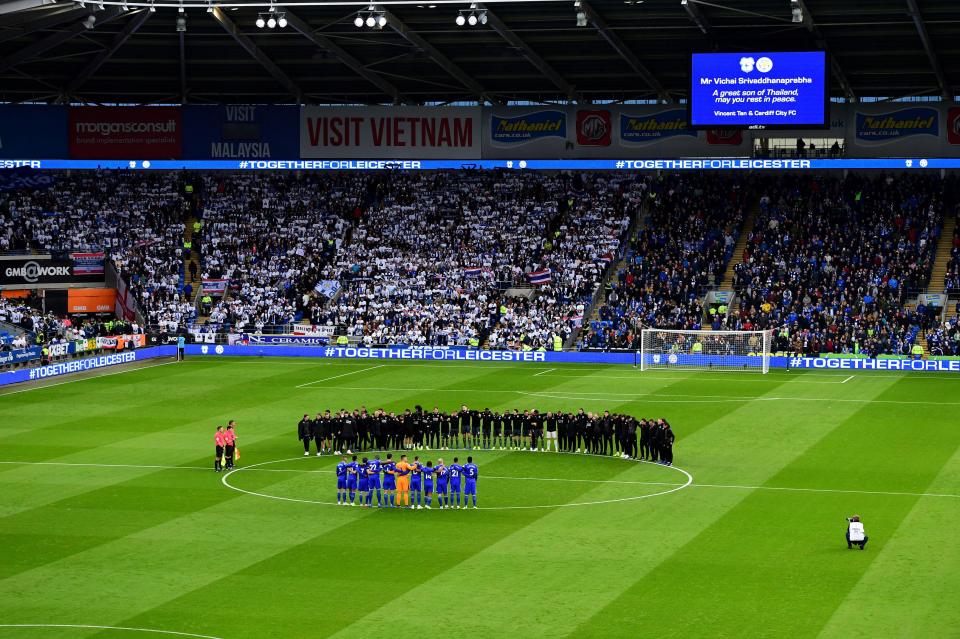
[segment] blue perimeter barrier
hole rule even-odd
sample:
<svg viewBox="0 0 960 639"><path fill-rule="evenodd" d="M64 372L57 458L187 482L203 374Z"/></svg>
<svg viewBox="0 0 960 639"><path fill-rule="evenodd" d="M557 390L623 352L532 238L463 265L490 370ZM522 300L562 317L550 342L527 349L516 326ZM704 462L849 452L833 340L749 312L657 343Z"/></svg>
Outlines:
<svg viewBox="0 0 960 639"><path fill-rule="evenodd" d="M186 345L186 354L197 356L306 357L348 359L369 359L486 362L564 363L631 365L638 363L638 356L630 352L610 353L604 352L502 351L479 350L457 347L376 347L227 345L193 345ZM770 356L770 368L910 371L960 372L960 360L931 360L836 358ZM760 357L738 356L664 354L660 363L667 370L672 366L715 366L730 370L731 358L738 364L754 368L759 366ZM657 355L648 354L651 364Z"/></svg>
<svg viewBox="0 0 960 639"><path fill-rule="evenodd" d="M28 381L46 379L74 373L110 367L118 365L160 357L176 356L176 346L157 346L81 359L72 360L43 366L0 373L0 386Z"/></svg>
<svg viewBox="0 0 960 639"><path fill-rule="evenodd" d="M670 158L658 159L579 160L415 160L351 159L334 160L308 159L274 160L121 160L15 159L0 159L0 169L71 170L211 170L274 171L306 170L326 171L437 170L557 170L656 171L664 170L771 171L866 169L889 170L960 169L960 158L850 158L834 159Z"/></svg>

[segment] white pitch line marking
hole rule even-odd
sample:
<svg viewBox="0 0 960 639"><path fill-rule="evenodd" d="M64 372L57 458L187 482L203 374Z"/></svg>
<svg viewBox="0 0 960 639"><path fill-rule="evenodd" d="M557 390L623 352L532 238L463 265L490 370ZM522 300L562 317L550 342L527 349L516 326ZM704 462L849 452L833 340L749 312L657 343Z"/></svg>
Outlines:
<svg viewBox="0 0 960 639"><path fill-rule="evenodd" d="M653 493L622 498L556 504L517 506L502 506L484 507L483 510L507 510L528 509L561 508L615 503L640 500L658 496L663 496L689 487L693 482L693 476L686 471L675 466L660 466L682 474L687 478L686 483L680 484L667 484L673 486L668 490ZM235 469L223 475L220 481L224 486L235 491L254 496L282 501L331 506L340 505L332 502L285 497L246 490L235 486L229 483L228 478L232 475L250 469L269 464L303 460L304 456L284 459L261 462L247 467ZM639 460L631 460L637 463L653 464L655 463ZM612 457L606 457L610 459L617 459Z"/></svg>
<svg viewBox="0 0 960 639"><path fill-rule="evenodd" d="M844 384L850 381L850 380L854 379L854 375L850 375L841 382L839 383Z"/></svg>
<svg viewBox="0 0 960 639"><path fill-rule="evenodd" d="M81 629L109 630L128 631L176 636L197 638L202 639L221 639L211 635L207 635L183 632L165 630L130 627L122 627L102 625L74 624L0 624L0 628L58 628Z"/></svg>
<svg viewBox="0 0 960 639"><path fill-rule="evenodd" d="M100 374L77 378L55 383L39 385L19 390L6 391L0 386L0 397L43 389L66 384L100 378L154 368L160 366L179 363L175 361L170 361L132 368L119 371ZM36 380L29 380L19 383L39 382L43 381L41 378ZM88 371L77 371L71 374L86 372L91 372L98 369L88 369ZM150 360L140 360L144 362Z"/></svg>
<svg viewBox="0 0 960 639"><path fill-rule="evenodd" d="M337 375L332 376L311 382L298 385L294 388L303 388L312 386L312 385L348 376L381 368L384 366L383 364L374 366L352 371Z"/></svg>
<svg viewBox="0 0 960 639"><path fill-rule="evenodd" d="M858 489L837 489L716 484L699 483L691 483L689 487L728 489L853 494L947 498L960 498L960 494L942 493L924 493L893 491L874 491ZM179 466L61 462L13 461L0 461L3 465L32 465L101 468L173 470L198 470L210 472L211 468L203 466ZM596 480L573 478L521 477L511 476L484 476L485 479L536 481L551 481L608 484L628 484L662 486L682 486L687 485L668 482L634 481L624 480ZM323 474L334 474L334 470L269 469L250 466L235 469L235 471L280 473ZM617 461L617 457L579 453L559 453L578 457L595 457ZM282 461L299 461L316 458L295 457L288 460L276 460L266 463L278 463ZM441 452L464 451L468 449L450 449L450 451L436 451ZM546 453L552 456L557 453Z"/></svg>
<svg viewBox="0 0 960 639"><path fill-rule="evenodd" d="M733 397L726 395L706 395L676 394L662 395L655 393L622 393L577 391L573 392L562 390L553 393L498 389L458 388L373 387L334 386L324 390L388 391L397 392L426 392L512 394L568 400L595 401L621 400L625 398L644 398L648 401L663 403L719 403L765 401L837 402L848 403L873 403L907 405L929 405L960 406L960 402L944 402L917 400L884 400L880 399L788 397ZM837 385L837 382L830 382L830 385Z"/></svg>
<svg viewBox="0 0 960 639"><path fill-rule="evenodd" d="M543 375L552 371L557 370L554 368L550 368L537 373L533 375L535 377Z"/></svg>

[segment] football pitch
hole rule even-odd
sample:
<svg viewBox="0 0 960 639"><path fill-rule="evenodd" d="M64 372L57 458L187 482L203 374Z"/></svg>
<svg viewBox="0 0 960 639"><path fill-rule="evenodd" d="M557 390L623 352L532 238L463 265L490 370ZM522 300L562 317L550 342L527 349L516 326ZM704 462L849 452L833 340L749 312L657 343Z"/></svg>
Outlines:
<svg viewBox="0 0 960 639"><path fill-rule="evenodd" d="M0 639L180 636L224 639L400 636L412 633L454 637L960 637L960 424L960 376L850 371L695 372L607 366L233 358L198 358L0 394ZM432 407L609 411L669 420L677 437L674 468L613 458L512 451L470 451L479 466L479 510L412 511L337 507L333 457L305 457L295 429L302 414L344 408L403 410L417 404ZM213 430L231 418L238 422L239 470L226 475L213 472ZM870 540L864 551L846 549L845 516L861 514ZM422 451L422 459L462 457L466 451Z"/></svg>

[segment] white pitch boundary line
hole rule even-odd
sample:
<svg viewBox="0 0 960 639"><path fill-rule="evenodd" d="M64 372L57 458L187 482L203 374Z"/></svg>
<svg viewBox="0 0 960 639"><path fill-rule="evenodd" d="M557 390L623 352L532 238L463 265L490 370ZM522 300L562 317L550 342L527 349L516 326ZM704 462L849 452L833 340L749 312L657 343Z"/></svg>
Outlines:
<svg viewBox="0 0 960 639"><path fill-rule="evenodd" d="M384 364L374 366L352 371L337 375L332 376L311 382L298 385L294 388L304 388L312 386L312 385L352 375L377 369L384 367Z"/></svg>
<svg viewBox="0 0 960 639"><path fill-rule="evenodd" d="M131 368L119 371L87 376L49 384L44 384L18 390L6 391L0 388L0 399L4 396L45 389L51 387L110 376L123 374L157 367L165 365L179 363L176 361L169 361L143 366ZM45 381L42 379L38 379L20 383L40 382ZM99 369L90 369L87 371L77 371L71 374L94 371Z"/></svg>
<svg viewBox="0 0 960 639"><path fill-rule="evenodd" d="M838 379L840 374L811 372L818 369L778 369L771 369L767 376L756 373L744 373L739 370L715 370L709 371L688 369L689 376L658 376L646 371L632 376L612 377L618 379L655 380L659 379L680 380L704 380L750 382L762 381L774 383L781 382L780 378L789 375L795 382L797 376L831 378ZM181 363L194 364L219 362L223 363L260 365L275 364L312 366L327 365L355 365L371 361L378 361L377 358L353 359L347 358L273 357L253 355L237 356L193 356ZM541 362L485 361L474 364L449 362L442 360L423 360L407 363L396 363L392 360L382 366L390 368L417 367L422 368L445 368L488 369L492 366L521 369ZM609 364L596 366L568 362L569 370L599 372L621 370L634 367L629 364ZM909 371L910 375L903 375L902 379L953 379L960 380L960 376L950 377L932 371ZM606 380L609 376L572 375L568 377ZM751 379L728 379L733 374L751 375ZM884 373L908 372L908 371L878 371Z"/></svg>
<svg viewBox="0 0 960 639"><path fill-rule="evenodd" d="M707 488L828 493L947 498L960 498L960 494L940 493L925 493L886 491L874 491L855 489L834 489L716 484L692 483L689 487L698 488ZM209 472L212 468L203 466L179 466L61 462L13 461L0 461L1 465L29 465L106 468L175 470L197 470ZM609 484L628 484L662 486L680 486L685 484L665 482L614 480L591 480L587 479L499 476L484 476L484 479L567 482ZM268 469L251 466L235 469L251 472L318 474L334 474L334 470ZM567 455L602 458L617 461L616 457L579 453L559 453ZM282 461L302 460L306 457L295 457L288 460L275 460L267 463L278 463ZM470 449L451 449L443 452L465 451ZM502 451L506 452L522 452L520 451ZM552 455L557 453L546 453Z"/></svg>
<svg viewBox="0 0 960 639"><path fill-rule="evenodd" d="M693 476L685 470L675 466L659 466L683 474L687 479L686 483L680 484L672 484L673 487L668 490L647 494L621 498L581 502L572 502L557 504L514 506L502 506L484 507L483 510L520 510L554 508L562 508L636 501L673 493L688 487L693 483ZM229 483L228 478L232 475L250 469L269 464L303 460L304 457L291 458L261 462L247 467L235 469L223 475L220 481L224 486L235 491L254 496L281 501L312 504L328 506L339 506L336 502L292 498L245 490ZM655 464L654 463L641 460L631 460L637 463ZM606 457L610 459L616 458Z"/></svg>
<svg viewBox="0 0 960 639"><path fill-rule="evenodd" d="M550 368L537 373L533 375L533 377L537 377L543 375L552 371L557 370L554 368Z"/></svg>
<svg viewBox="0 0 960 639"><path fill-rule="evenodd" d="M720 403L766 401L834 402L853 403L874 403L908 405L929 405L960 406L960 402L945 402L914 400L893 400L821 397L731 397L727 395L708 395L676 394L662 395L655 393L628 393L588 392L584 391L570 392L562 390L553 393L543 392L478 388L433 388L391 387L362 387L336 386L323 390L337 390L407 392L424 392L512 394L583 401L596 401L621 400L625 398L644 398L648 401L663 403ZM675 398L695 398L693 399L673 399Z"/></svg>
<svg viewBox="0 0 960 639"><path fill-rule="evenodd" d="M221 639L221 638L208 635L166 630L130 627L123 627L103 625L73 624L0 624L0 628L35 628L33 629L52 628L87 629L128 631L176 636L197 638L202 639Z"/></svg>
<svg viewBox="0 0 960 639"><path fill-rule="evenodd" d="M625 376L605 375L601 376L552 374L551 378L565 378L590 380L627 379L638 381L651 380L669 380L702 381L707 380L721 382L753 383L757 382L784 383L784 379L776 378L769 379L762 377L755 379L747 379L716 377L707 378L696 376L653 376L646 373L641 373L636 376ZM797 378L789 380L789 384L808 384L831 385L842 383L837 381L810 381ZM821 377L830 377L837 378L840 376L830 375L825 375Z"/></svg>
<svg viewBox="0 0 960 639"><path fill-rule="evenodd" d="M844 384L850 381L850 380L854 379L854 375L850 375L841 382L839 383Z"/></svg>

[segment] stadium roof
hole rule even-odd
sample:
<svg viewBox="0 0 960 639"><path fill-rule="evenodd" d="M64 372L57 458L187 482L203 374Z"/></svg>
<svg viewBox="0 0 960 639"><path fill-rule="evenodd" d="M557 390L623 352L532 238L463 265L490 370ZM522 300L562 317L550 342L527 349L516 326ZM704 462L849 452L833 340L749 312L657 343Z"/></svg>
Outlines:
<svg viewBox="0 0 960 639"><path fill-rule="evenodd" d="M258 14L270 12L263 1L233 0L207 10L200 0L183 0L184 14L172 5L179 0L156 0L156 11L105 4L41 0L0 0L0 101L115 103L348 103L423 104L459 102L592 102L684 99L688 90L689 54L694 51L742 51L826 48L834 58L831 93L835 97L955 96L960 85L960 2L937 0L583 0L577 9L573 0L494 0L476 7L487 12L485 24L457 26L454 18L471 3L443 4L449 0L377 3L388 21L384 28L356 27L357 3L316 1L303 6L277 6L289 22L285 28L257 28ZM577 12L583 10L586 26L577 26ZM185 31L176 30L179 17L185 18Z"/></svg>

